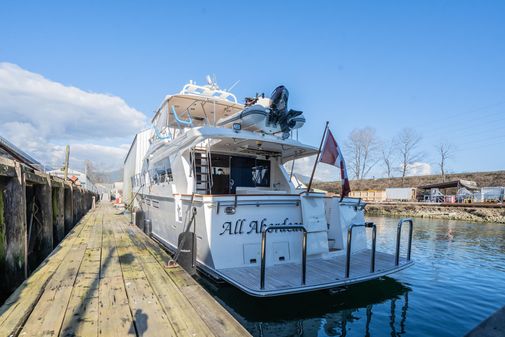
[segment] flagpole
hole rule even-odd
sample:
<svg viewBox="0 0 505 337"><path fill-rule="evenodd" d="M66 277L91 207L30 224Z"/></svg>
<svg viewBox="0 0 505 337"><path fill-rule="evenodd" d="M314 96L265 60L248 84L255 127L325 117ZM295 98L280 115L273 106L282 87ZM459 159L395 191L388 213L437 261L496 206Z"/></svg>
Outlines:
<svg viewBox="0 0 505 337"><path fill-rule="evenodd" d="M320 155L322 146L328 129L329 121L326 121L326 123L322 138L320 144L318 152L316 158L313 168L312 172L307 189L307 193L309 193L311 188L312 183L316 168L317 164L319 160Z"/></svg>

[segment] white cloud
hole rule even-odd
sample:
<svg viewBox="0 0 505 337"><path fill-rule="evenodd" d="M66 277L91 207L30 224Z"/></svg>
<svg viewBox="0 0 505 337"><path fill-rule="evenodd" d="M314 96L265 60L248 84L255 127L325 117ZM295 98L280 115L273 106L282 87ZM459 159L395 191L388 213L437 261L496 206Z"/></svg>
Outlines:
<svg viewBox="0 0 505 337"><path fill-rule="evenodd" d="M78 88L58 83L9 63L0 63L0 133L34 157L48 165L60 166L64 156L64 144L71 144L71 164L80 168L84 160L92 160L99 167L105 169L119 168L128 148L123 143L131 140L136 132L145 126L146 116L130 106L120 97L99 93L86 92Z"/></svg>
<svg viewBox="0 0 505 337"><path fill-rule="evenodd" d="M340 181L340 169L336 167L322 163L318 163L314 177L317 181ZM311 156L295 160L294 173L307 177L310 177L314 164L315 156ZM407 176L431 175L432 170L430 163L420 162L416 162L408 166L407 171ZM289 162L284 165L289 173L291 170L292 162Z"/></svg>
<svg viewBox="0 0 505 337"><path fill-rule="evenodd" d="M431 171L431 166L429 163L423 162L416 162L407 166L407 175L410 176L415 176L430 175L432 170Z"/></svg>
<svg viewBox="0 0 505 337"><path fill-rule="evenodd" d="M331 165L326 164L322 163L318 163L315 174L314 175L314 179L320 181L336 181L340 180L340 169ZM298 159L295 162L294 169L294 173L307 177L310 177L314 164L316 156L311 156ZM289 173L291 172L292 162L288 162L285 166Z"/></svg>

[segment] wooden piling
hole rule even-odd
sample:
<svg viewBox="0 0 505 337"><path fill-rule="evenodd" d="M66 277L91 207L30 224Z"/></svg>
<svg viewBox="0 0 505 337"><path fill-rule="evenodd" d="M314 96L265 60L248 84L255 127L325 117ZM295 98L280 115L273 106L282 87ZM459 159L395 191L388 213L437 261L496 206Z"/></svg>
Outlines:
<svg viewBox="0 0 505 337"><path fill-rule="evenodd" d="M71 183L44 173L9 159L0 157L0 302L28 276L53 250L54 246L59 243L91 206L91 202L87 203L86 198L91 199L92 193L81 188L77 188L76 194ZM74 214L74 206L79 212Z"/></svg>
<svg viewBox="0 0 505 337"><path fill-rule="evenodd" d="M52 189L52 202L53 224L53 240L55 245L59 243L64 238L65 234L65 219L64 214L65 210L64 195L64 186L63 182L59 183L60 182L53 184Z"/></svg>
<svg viewBox="0 0 505 337"><path fill-rule="evenodd" d="M38 201L40 205L40 220L42 225L37 233L32 232L32 234L38 235L37 240L37 260L43 260L46 256L50 254L53 248L53 224L52 201L52 190L51 185L47 184L36 185L35 190L35 197Z"/></svg>
<svg viewBox="0 0 505 337"><path fill-rule="evenodd" d="M5 292L12 291L16 286L20 284L25 277L26 257L25 259L26 251L25 233L26 227L26 199L25 188L23 178L16 175L13 177L7 178L0 194L0 205L2 208L0 218L0 283Z"/></svg>

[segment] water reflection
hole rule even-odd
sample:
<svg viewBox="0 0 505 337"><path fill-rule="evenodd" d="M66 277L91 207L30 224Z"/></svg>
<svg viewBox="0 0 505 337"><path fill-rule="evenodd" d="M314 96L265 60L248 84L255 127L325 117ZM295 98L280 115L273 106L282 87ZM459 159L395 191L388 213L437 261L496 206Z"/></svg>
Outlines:
<svg viewBox="0 0 505 337"><path fill-rule="evenodd" d="M412 252L414 266L387 277L332 292L324 291L266 299L250 297L228 285L217 286L204 279L201 283L255 336L447 336L454 337L463 335L505 303L505 224L489 224L427 219L415 219ZM398 219L379 217L367 218L378 225L377 250L393 253L395 249L396 230ZM403 242L401 248L402 254L406 253L407 243ZM406 241L408 235L401 235Z"/></svg>
<svg viewBox="0 0 505 337"><path fill-rule="evenodd" d="M377 305L389 307L389 326L379 321L376 325L384 325L382 329L389 329L391 336L397 336L405 333L410 287L387 276L376 280L336 290L269 298L256 298L245 294L231 286L223 285L217 286L204 279L199 281L255 336L346 336L352 331L352 335L371 336L374 311ZM377 318L382 321L382 314ZM398 312L397 307L401 308Z"/></svg>

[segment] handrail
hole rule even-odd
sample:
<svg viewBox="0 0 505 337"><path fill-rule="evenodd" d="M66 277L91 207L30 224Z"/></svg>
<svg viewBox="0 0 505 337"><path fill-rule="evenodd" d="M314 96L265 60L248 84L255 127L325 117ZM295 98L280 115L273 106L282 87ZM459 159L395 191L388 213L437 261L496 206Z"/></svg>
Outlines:
<svg viewBox="0 0 505 337"><path fill-rule="evenodd" d="M266 234L270 231L276 229L300 229L303 231L302 250L302 285L305 285L306 281L306 268L307 246L307 232L306 228L302 225L271 225L262 229L261 250L261 264L260 287L262 289L264 289L265 283L266 256Z"/></svg>
<svg viewBox="0 0 505 337"><path fill-rule="evenodd" d="M165 135L161 135L161 133L154 125L153 127L154 131L157 139L163 140L167 139L172 140L173 138L171 134L169 128L169 134Z"/></svg>
<svg viewBox="0 0 505 337"><path fill-rule="evenodd" d="M180 119L180 118L175 110L175 109L174 105L171 105L171 110L178 125L180 128L180 124L186 125L192 127L193 125L191 116L188 111L188 118L189 119L185 120Z"/></svg>
<svg viewBox="0 0 505 337"><path fill-rule="evenodd" d="M395 256L395 265L397 266L399 265L400 245L401 238L402 226L405 222L409 223L409 231L408 246L407 257L407 261L411 261L411 248L412 244L413 226L413 220L410 218L404 218L399 221L397 229L396 253Z"/></svg>
<svg viewBox="0 0 505 337"><path fill-rule="evenodd" d="M350 264L351 250L352 238L353 228L358 227L372 228L372 247L370 267L370 271L372 274L375 270L375 264L376 242L376 233L377 229L375 224L372 222L366 222L362 224L351 224L348 230L347 237L346 265L345 272L345 277L349 279L350 271Z"/></svg>
<svg viewBox="0 0 505 337"><path fill-rule="evenodd" d="M218 98L230 102L234 103L238 103L236 96L230 92L207 86L203 86L197 85L193 83L188 83L190 84L186 84L180 92L180 94L190 94L202 96L210 98Z"/></svg>

